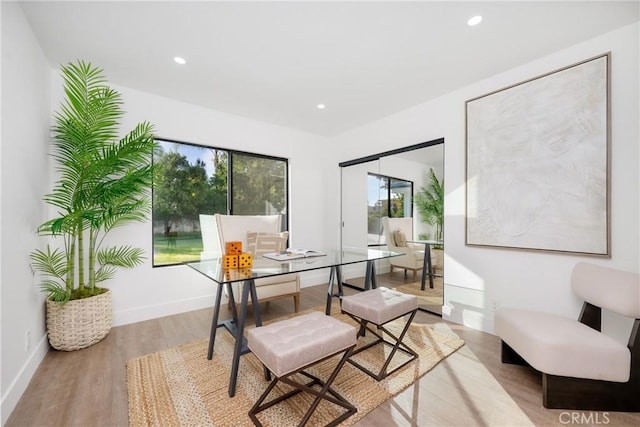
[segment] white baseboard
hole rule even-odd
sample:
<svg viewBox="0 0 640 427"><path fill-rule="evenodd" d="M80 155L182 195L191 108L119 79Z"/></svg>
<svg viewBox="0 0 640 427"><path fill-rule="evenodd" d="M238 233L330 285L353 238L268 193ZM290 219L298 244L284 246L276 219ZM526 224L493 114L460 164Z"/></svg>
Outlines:
<svg viewBox="0 0 640 427"><path fill-rule="evenodd" d="M313 286L321 284L327 284L329 279L329 269L320 269L322 270L309 271L300 273L300 278L301 288Z"/></svg>
<svg viewBox="0 0 640 427"><path fill-rule="evenodd" d="M4 394L0 403L1 425L5 425L8 419L28 385L35 372L49 350L49 346L46 333L37 343L16 377L9 386Z"/></svg>
<svg viewBox="0 0 640 427"><path fill-rule="evenodd" d="M205 295L202 296L164 303L165 304L152 305L114 312L113 317L113 326L119 326L172 315L200 309L212 307L214 303L214 295ZM327 283L329 278L329 269L320 270L301 273L301 287L305 287ZM223 293L223 302L227 300Z"/></svg>
<svg viewBox="0 0 640 427"><path fill-rule="evenodd" d="M176 314L206 308L212 307L214 303L214 295L205 295L197 297L181 300L168 302L163 304L139 307L132 309L114 312L113 319L113 326L119 326ZM300 273L301 287L306 287L328 283L329 277L329 269L321 269ZM343 269L344 278L349 277L349 269ZM227 298L223 294L223 299Z"/></svg>
<svg viewBox="0 0 640 427"><path fill-rule="evenodd" d="M133 309L114 312L113 317L113 326L119 326L138 322L167 316L207 308L214 306L214 295L205 295L197 297L169 302L162 304L139 307Z"/></svg>
<svg viewBox="0 0 640 427"><path fill-rule="evenodd" d="M444 301L442 311L443 319L481 331L489 333L493 333L493 313L486 306L486 292L450 284L444 282Z"/></svg>

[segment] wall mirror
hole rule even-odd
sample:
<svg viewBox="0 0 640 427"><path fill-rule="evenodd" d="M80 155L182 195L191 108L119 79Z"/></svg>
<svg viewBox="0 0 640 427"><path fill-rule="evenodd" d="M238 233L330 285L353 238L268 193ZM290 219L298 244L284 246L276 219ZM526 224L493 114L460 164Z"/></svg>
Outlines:
<svg viewBox="0 0 640 427"><path fill-rule="evenodd" d="M367 247L392 250L396 243L393 232L401 241L404 236L408 246L416 253L415 260L411 257L398 258L398 262L383 260L376 262L377 286L383 286L418 295L420 309L441 315L443 300L443 228L427 218L419 207L422 192L432 190L432 171L439 184L443 186L444 168L444 139L438 139L341 163L341 245L343 249ZM354 265L343 271L345 286L362 289L364 284L364 266ZM424 272L422 259L427 243L432 254L433 267L430 278L427 268Z"/></svg>

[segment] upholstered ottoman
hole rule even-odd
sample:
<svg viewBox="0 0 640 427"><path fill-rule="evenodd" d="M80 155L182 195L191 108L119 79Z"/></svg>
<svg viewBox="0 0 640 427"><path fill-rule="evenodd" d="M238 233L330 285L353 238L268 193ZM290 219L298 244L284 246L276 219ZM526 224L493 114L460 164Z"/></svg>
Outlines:
<svg viewBox="0 0 640 427"><path fill-rule="evenodd" d="M390 345L392 349L378 372L375 373L358 363L352 357L347 361L379 381L417 358L417 353L402 341L418 309L417 296L402 293L384 287L380 287L353 295L343 297L341 311L359 322L361 326L359 335L364 336L367 329L378 338L374 341L356 349L352 354L352 356L378 344ZM383 325L405 316L410 315L400 335L397 337ZM410 358L389 371L388 369L389 364L398 350L410 356ZM376 330L369 327L369 323L376 325ZM385 340L385 335L393 341Z"/></svg>
<svg viewBox="0 0 640 427"><path fill-rule="evenodd" d="M332 426L338 424L356 412L356 408L343 397L330 387L356 344L356 328L319 312L313 312L250 330L248 334L248 347L263 364L275 377L249 412L249 416L256 425L262 425L255 415L260 412L303 391L317 396L300 422L300 426L305 425L322 399L327 400L346 409L344 413L328 424ZM308 367L340 353L344 354L328 379L324 381L304 371ZM292 391L263 403L278 382L282 382L294 387ZM298 373L312 380L305 384L294 381L291 376ZM314 384L321 386L313 388Z"/></svg>

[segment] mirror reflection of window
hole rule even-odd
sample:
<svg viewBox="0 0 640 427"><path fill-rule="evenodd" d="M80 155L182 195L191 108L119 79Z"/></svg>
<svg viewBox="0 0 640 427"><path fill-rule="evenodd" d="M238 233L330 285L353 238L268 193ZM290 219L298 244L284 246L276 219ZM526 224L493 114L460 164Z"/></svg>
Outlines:
<svg viewBox="0 0 640 427"><path fill-rule="evenodd" d="M386 216L399 218L412 216L412 204L413 182L377 174L369 173L367 182L368 188L368 205L367 214L368 236L367 241L369 246L382 246L386 245L386 241L382 226L381 218Z"/></svg>
<svg viewBox="0 0 640 427"><path fill-rule="evenodd" d="M412 216L412 204L413 184L412 182L403 180L390 178L389 180L390 196L391 203L390 204L390 217L401 218Z"/></svg>

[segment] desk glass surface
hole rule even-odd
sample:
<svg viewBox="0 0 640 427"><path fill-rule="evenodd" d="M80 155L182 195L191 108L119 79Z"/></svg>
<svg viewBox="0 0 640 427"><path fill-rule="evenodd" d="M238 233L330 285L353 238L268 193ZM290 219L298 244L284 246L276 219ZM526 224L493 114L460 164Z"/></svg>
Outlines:
<svg viewBox="0 0 640 427"><path fill-rule="evenodd" d="M443 241L433 240L407 240L407 243L423 244L434 245L442 245L443 243Z"/></svg>
<svg viewBox="0 0 640 427"><path fill-rule="evenodd" d="M327 255L302 258L286 261L277 261L262 257L253 258L253 264L252 268L234 269L223 269L221 258L217 258L185 263L189 266L219 284L239 282L249 279L255 279L282 275L363 262L403 255L395 252L368 249L366 250L356 250L340 251L336 250L324 251Z"/></svg>
<svg viewBox="0 0 640 427"><path fill-rule="evenodd" d="M367 266L367 277L371 276L371 281L375 280L374 260L402 255L399 253L369 249L353 250L339 250L325 251L327 255L284 261L277 261L262 257L254 258L252 268L236 269L223 269L222 258L217 258L186 263L190 267L214 281L219 287L236 282L243 282L239 311L232 303L233 319L218 323L222 291L217 291L214 307L207 359L212 360L217 327L222 326L226 327L235 339L228 394L232 398L235 394L238 373L240 356L249 351L245 344L244 331L249 294L251 295L256 327L262 326L254 279L264 278L325 268L331 268L331 274L329 282L326 313L330 314L331 299L335 296L342 297L342 288L340 268L344 265L365 262ZM339 294L334 294L333 289L334 279L338 280Z"/></svg>

